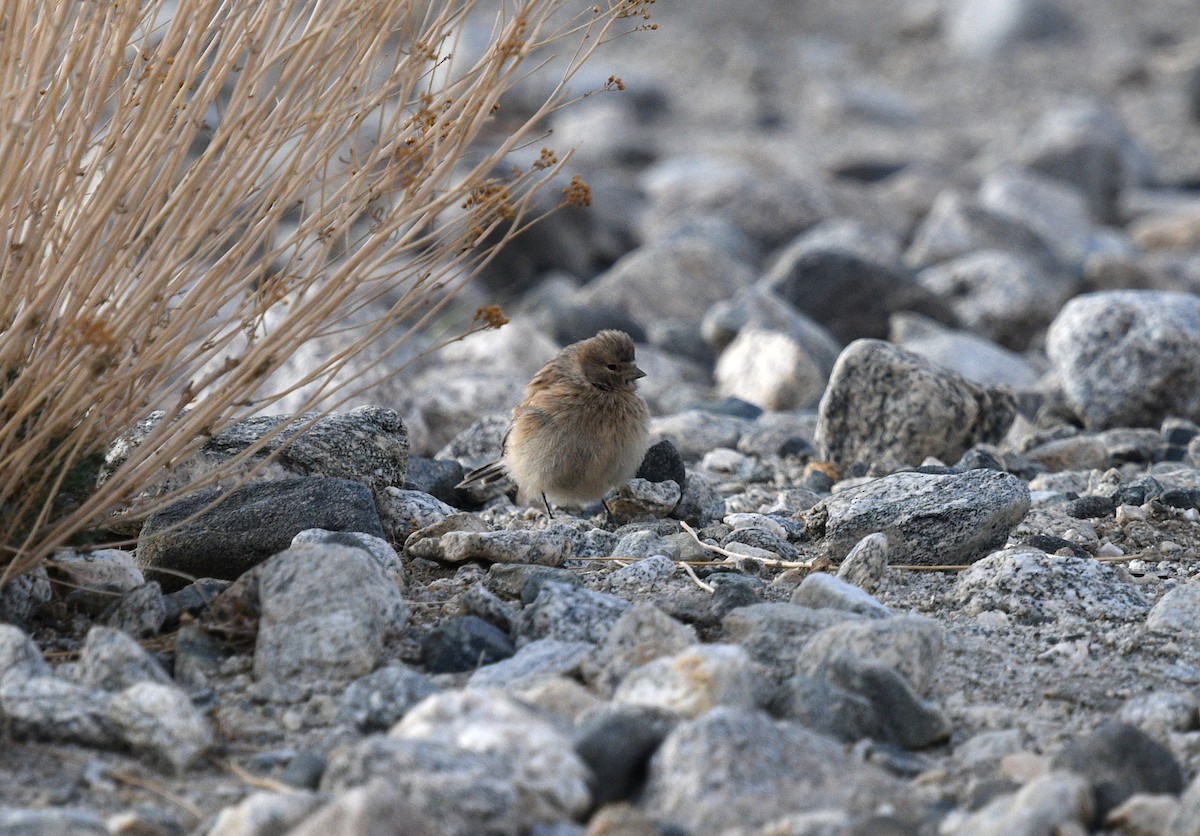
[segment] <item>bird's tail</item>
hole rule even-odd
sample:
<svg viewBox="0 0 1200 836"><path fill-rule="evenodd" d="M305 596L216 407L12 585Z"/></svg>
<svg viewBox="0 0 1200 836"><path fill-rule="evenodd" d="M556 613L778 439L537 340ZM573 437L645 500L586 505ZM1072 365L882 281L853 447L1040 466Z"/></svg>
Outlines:
<svg viewBox="0 0 1200 836"><path fill-rule="evenodd" d="M498 459L487 463L467 473L462 480L454 487L458 489L495 484L508 476L507 470L502 460Z"/></svg>

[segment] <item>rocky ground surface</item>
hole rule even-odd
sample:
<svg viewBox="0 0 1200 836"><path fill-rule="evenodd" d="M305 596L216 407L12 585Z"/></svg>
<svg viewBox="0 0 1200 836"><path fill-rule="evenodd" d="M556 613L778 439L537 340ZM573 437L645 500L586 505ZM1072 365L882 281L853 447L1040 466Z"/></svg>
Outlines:
<svg viewBox="0 0 1200 836"><path fill-rule="evenodd" d="M625 93L590 98L553 118L554 142L582 144L573 163L593 186L592 210L560 213L513 246L463 304L503 300L512 323L444 350L345 410L306 426L258 478L209 511L210 493L117 529L138 536L137 551L68 552L0 594L0 833L181 833L894 834L1200 834L1200 255L1200 19L1189 1L1024 0L742 4L663 2L651 9L660 29L621 39L590 72L622 76ZM561 509L550 519L501 493L465 494L453 488L464 471L492 457L525 381L561 347L610 326L635 336L655 443L638 474L601 508ZM226 460L277 424L262 417L222 434L147 491L179 485ZM116 461L149 422L112 449Z"/></svg>

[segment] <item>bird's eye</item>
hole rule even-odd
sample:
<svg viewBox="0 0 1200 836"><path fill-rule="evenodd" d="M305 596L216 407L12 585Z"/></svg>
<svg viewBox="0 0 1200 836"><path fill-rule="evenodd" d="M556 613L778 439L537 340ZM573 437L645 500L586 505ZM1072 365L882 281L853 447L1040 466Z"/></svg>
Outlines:
<svg viewBox="0 0 1200 836"><path fill-rule="evenodd" d="M619 367L615 364L611 363L606 365L606 368L611 371L616 371Z"/></svg>

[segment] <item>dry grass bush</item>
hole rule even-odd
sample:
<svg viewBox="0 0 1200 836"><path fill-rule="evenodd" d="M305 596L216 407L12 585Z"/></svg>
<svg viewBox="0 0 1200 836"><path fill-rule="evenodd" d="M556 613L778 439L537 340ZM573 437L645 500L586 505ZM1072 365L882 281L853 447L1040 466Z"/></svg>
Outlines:
<svg viewBox="0 0 1200 836"><path fill-rule="evenodd" d="M0 290L0 586L41 561L72 537L98 527L163 468L195 451L207 437L289 393L262 391L261 382L305 342L329 334L380 298L394 299L389 316L295 385L328 403L336 374L360 349L400 321L417 330L495 253L495 248L537 219L530 201L566 161L540 146L539 121L572 98L567 81L605 40L647 25L643 0L608 0L582 6L554 0L144 0L140 3L69 0L6 0L0 7ZM554 51L561 71L540 108L497 126L505 95ZM155 408L167 415L98 488L95 477L108 444ZM468 20L482 15L491 23L490 41L469 55L462 43ZM482 309L470 328L495 327L504 319L497 309ZM585 183L560 184L563 203L587 199Z"/></svg>

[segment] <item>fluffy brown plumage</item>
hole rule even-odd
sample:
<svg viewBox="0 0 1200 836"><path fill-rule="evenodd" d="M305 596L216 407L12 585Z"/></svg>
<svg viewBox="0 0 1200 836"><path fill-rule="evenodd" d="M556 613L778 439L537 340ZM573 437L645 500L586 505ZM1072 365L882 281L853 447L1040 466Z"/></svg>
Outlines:
<svg viewBox="0 0 1200 836"><path fill-rule="evenodd" d="M648 408L636 391L636 380L646 375L636 364L634 341L622 331L606 330L589 339L569 345L539 371L527 386L524 400L513 410L510 426L504 438L502 457L470 472L457 487L494 483L507 475L514 480L527 499L541 498L549 510L549 503L581 506L601 498L610 489L622 484L636 473L648 446Z"/></svg>

